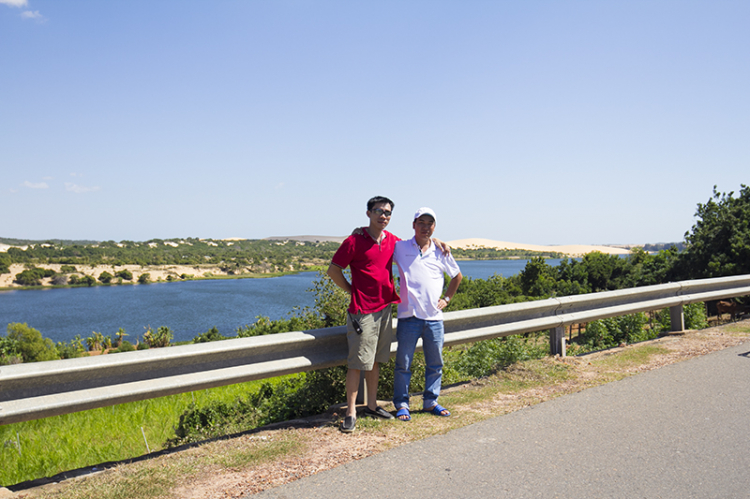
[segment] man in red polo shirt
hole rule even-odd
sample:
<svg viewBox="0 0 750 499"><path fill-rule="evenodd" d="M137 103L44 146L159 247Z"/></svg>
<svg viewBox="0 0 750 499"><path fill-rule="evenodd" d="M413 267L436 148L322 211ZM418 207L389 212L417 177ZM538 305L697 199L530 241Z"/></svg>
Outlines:
<svg viewBox="0 0 750 499"><path fill-rule="evenodd" d="M367 404L364 411L366 415L390 419L394 417L377 404L377 389L380 363L389 361L390 347L393 337L391 303L399 303L400 299L395 289L392 268L394 247L398 238L385 230L390 221L394 203L386 197L376 196L368 201L366 214L369 219L369 226L348 237L337 250L327 271L333 282L351 295L347 321L347 338L349 349L346 383L347 412L340 428L342 432L353 432L356 426L356 402L361 371L365 371L365 380L367 387ZM348 282L342 271L350 266L352 282Z"/></svg>

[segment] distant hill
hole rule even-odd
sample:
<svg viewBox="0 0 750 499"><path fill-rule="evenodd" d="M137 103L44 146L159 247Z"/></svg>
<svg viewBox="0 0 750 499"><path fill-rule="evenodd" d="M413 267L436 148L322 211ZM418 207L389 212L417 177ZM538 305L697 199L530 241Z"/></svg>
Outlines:
<svg viewBox="0 0 750 499"><path fill-rule="evenodd" d="M89 240L72 240L56 239L34 240L22 239L6 238L0 237L0 243L9 246L24 246L48 243L52 243L56 245L93 245L98 244L99 241Z"/></svg>
<svg viewBox="0 0 750 499"><path fill-rule="evenodd" d="M607 254L624 255L629 254L629 250L624 248L600 245L538 245L489 240L487 239L463 239L447 242L451 247L467 249L482 248L491 248L515 250L520 249L538 252L552 252L559 253L574 257L578 257L588 253L596 251Z"/></svg>
<svg viewBox="0 0 750 499"><path fill-rule="evenodd" d="M304 235L302 236L278 236L265 238L262 240L277 241L285 241L287 240L305 242L335 242L340 243L344 241L347 236L318 236Z"/></svg>

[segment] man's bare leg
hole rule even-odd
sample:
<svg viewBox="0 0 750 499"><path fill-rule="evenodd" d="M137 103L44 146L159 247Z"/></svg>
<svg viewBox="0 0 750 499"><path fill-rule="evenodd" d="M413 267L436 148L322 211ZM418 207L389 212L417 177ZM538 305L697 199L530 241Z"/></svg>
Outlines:
<svg viewBox="0 0 750 499"><path fill-rule="evenodd" d="M379 363L375 362L373 366L373 369L369 371L365 371L365 380L367 388L367 407L372 410L377 409L377 391L379 375Z"/></svg>
<svg viewBox="0 0 750 499"><path fill-rule="evenodd" d="M348 368L346 378L346 397L347 407L346 416L356 416L356 403L360 379L360 370Z"/></svg>

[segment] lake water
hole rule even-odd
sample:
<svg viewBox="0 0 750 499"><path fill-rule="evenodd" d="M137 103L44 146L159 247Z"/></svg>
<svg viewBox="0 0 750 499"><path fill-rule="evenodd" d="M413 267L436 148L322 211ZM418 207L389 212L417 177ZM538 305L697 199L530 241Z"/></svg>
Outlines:
<svg viewBox="0 0 750 499"><path fill-rule="evenodd" d="M287 317L294 307L313 306L314 296L308 291L317 275L314 271L274 278L250 279L205 280L139 285L105 286L52 289L0 291L0 328L12 322L26 323L54 341L68 341L78 335L85 339L94 331L113 336L119 328L124 328L132 341L141 336L149 325L153 327L169 326L174 334L174 341L187 341L215 326L224 336L235 336L237 328L255 322L257 316L267 316L273 320ZM485 279L495 274L509 277L522 271L526 264L526 260L459 261L464 277ZM557 265L560 261L549 259L548 264Z"/></svg>

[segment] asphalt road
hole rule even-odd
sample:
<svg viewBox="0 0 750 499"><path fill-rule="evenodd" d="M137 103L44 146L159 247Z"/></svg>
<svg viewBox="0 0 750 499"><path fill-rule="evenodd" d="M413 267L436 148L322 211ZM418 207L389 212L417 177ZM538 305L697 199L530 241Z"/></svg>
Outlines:
<svg viewBox="0 0 750 499"><path fill-rule="evenodd" d="M591 499L614 498L750 498L750 342L741 345L553 400L434 437L406 445L259 493L253 498L347 498L383 499L412 497L453 498L482 498L486 497Z"/></svg>

